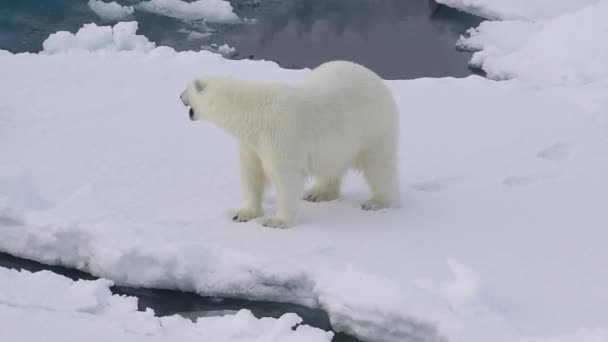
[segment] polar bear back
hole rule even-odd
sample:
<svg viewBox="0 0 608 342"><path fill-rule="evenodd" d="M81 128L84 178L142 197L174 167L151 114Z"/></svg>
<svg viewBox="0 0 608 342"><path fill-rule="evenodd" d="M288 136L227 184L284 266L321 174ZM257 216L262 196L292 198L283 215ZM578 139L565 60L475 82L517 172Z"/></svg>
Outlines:
<svg viewBox="0 0 608 342"><path fill-rule="evenodd" d="M297 131L292 134L299 137L298 143L306 150L308 163L307 168L314 174L335 173L359 163L358 159L361 153L381 143L387 145L385 149L388 156L394 156L397 143L399 120L398 110L390 91L378 75L358 64L342 61L335 61L323 64L315 69L292 89L293 93L287 96L291 115L290 120Z"/></svg>

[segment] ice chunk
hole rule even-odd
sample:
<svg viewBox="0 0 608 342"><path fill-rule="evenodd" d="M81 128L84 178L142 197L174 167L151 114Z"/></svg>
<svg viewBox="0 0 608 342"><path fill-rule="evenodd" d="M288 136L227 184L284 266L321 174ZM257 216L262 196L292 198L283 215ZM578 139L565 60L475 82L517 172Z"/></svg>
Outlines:
<svg viewBox="0 0 608 342"><path fill-rule="evenodd" d="M124 51L137 51L146 52L155 48L155 44L149 41L145 36L137 35L138 22L120 22L112 26L98 26L94 23L86 24L74 34L65 31L61 31L50 35L43 43L43 53L48 54L55 54L72 50L77 50L96 51L101 50Z"/></svg>
<svg viewBox="0 0 608 342"><path fill-rule="evenodd" d="M224 56L229 57L233 56L237 53L235 48L228 45L228 44L225 44L218 46L218 52Z"/></svg>
<svg viewBox="0 0 608 342"><path fill-rule="evenodd" d="M110 21L116 21L128 19L130 18L134 11L133 6L123 6L115 2L105 2L101 0L89 0L88 5L91 9L94 12L103 19Z"/></svg>
<svg viewBox="0 0 608 342"><path fill-rule="evenodd" d="M178 0L150 0L135 5L135 9L184 20L205 20L209 22L224 23L235 23L239 21L238 17L234 12L230 2L223 0L200 0L189 2Z"/></svg>
<svg viewBox="0 0 608 342"><path fill-rule="evenodd" d="M237 52L235 48L230 46L227 44L219 45L219 46L216 44L212 44L208 46L202 46L202 49L205 50L217 53L227 58L233 57L233 56L237 55Z"/></svg>

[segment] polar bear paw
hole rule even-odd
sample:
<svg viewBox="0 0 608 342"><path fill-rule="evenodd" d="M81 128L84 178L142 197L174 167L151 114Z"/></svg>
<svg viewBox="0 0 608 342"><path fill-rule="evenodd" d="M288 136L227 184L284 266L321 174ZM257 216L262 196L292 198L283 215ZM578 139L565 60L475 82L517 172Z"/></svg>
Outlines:
<svg viewBox="0 0 608 342"><path fill-rule="evenodd" d="M232 218L233 221L238 222L246 222L261 216L262 215L258 212L250 209L242 209L235 212Z"/></svg>
<svg viewBox="0 0 608 342"><path fill-rule="evenodd" d="M274 216L267 216L269 217L265 217L260 220L260 224L266 227L273 228L288 228L290 224L291 223L287 220Z"/></svg>
<svg viewBox="0 0 608 342"><path fill-rule="evenodd" d="M366 201L361 204L361 209L368 211L377 211L385 209L390 208L390 204L385 201L373 198L367 201Z"/></svg>
<svg viewBox="0 0 608 342"><path fill-rule="evenodd" d="M303 199L303 200L311 202L323 202L336 200L338 197L338 193L334 191L324 191L320 189L319 189L314 188L309 190L304 194Z"/></svg>

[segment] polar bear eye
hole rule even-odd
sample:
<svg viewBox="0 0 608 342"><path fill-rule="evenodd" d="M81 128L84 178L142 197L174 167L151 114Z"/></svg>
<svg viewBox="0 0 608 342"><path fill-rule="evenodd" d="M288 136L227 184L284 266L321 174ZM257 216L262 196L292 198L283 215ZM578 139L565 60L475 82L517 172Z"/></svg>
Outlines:
<svg viewBox="0 0 608 342"><path fill-rule="evenodd" d="M202 92L205 87L205 85L203 81L199 80L195 80L194 84L195 86L196 91L200 93L201 92Z"/></svg>

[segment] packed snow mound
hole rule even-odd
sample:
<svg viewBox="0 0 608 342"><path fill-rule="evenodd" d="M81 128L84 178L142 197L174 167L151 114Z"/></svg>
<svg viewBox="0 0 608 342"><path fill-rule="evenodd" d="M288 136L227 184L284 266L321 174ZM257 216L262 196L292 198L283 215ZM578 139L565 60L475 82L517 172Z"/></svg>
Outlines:
<svg viewBox="0 0 608 342"><path fill-rule="evenodd" d="M585 84L608 78L608 39L604 39L608 34L608 0L601 0L594 5L544 21L536 22L514 21L486 21L476 28L469 30L466 37L462 37L457 44L462 48L476 50L470 62L472 66L483 69L489 77L498 80L516 78L539 84L552 85L575 84Z"/></svg>
<svg viewBox="0 0 608 342"><path fill-rule="evenodd" d="M128 19L130 18L134 11L133 6L123 6L115 2L105 2L101 0L89 0L88 5L91 9L96 14L103 19L110 21L116 21Z"/></svg>
<svg viewBox="0 0 608 342"><path fill-rule="evenodd" d="M230 2L223 0L200 0L189 2L178 0L152 0L135 4L136 9L170 17L178 19L189 20L204 20L208 22L223 23L235 23L239 22L239 18L234 12Z"/></svg>
<svg viewBox="0 0 608 342"><path fill-rule="evenodd" d="M86 24L74 34L66 31L61 31L50 35L43 43L43 54L55 54L74 50L97 51L101 50L112 51L134 51L147 52L155 49L155 44L151 42L144 36L135 34L138 28L138 23L134 21L132 22L120 22L112 26L98 26L94 23Z"/></svg>
<svg viewBox="0 0 608 342"><path fill-rule="evenodd" d="M534 21L544 19L549 19L596 3L600 0L435 0L436 2L492 20L498 19Z"/></svg>
<svg viewBox="0 0 608 342"><path fill-rule="evenodd" d="M279 318L255 318L250 311L242 310L233 315L199 318L194 322L180 316L156 317L151 309L144 312L137 311L137 299L132 297L112 295L110 289L113 283L104 279L92 281L73 281L65 277L46 271L33 273L0 268L0 319L3 323L2 336L4 341L35 341L39 340L62 341L89 341L93 342L122 341L194 341L250 342L259 341L319 342L330 342L334 333L300 324L303 320L295 314L286 314Z"/></svg>
<svg viewBox="0 0 608 342"><path fill-rule="evenodd" d="M288 230L263 229L255 223L234 224L225 213L241 200L235 140L204 121L192 123L178 96L193 77L204 75L226 75L268 82L294 82L310 71L280 69L275 62L230 61L208 52L141 53L107 51L54 55L0 53L0 133L0 251L48 263L75 267L125 285L176 289L208 295L293 302L325 309L334 328L371 341L528 342L581 341L607 336L608 277L601 272L608 254L606 247L607 200L608 111L607 82L546 88L515 80L497 82L478 77L462 79L426 79L387 82L401 110L401 166L405 201L404 209L369 213L359 208L370 192L361 177L352 174L345 180L341 200L323 204L303 203L298 226ZM271 193L264 203L268 211L276 204Z"/></svg>

